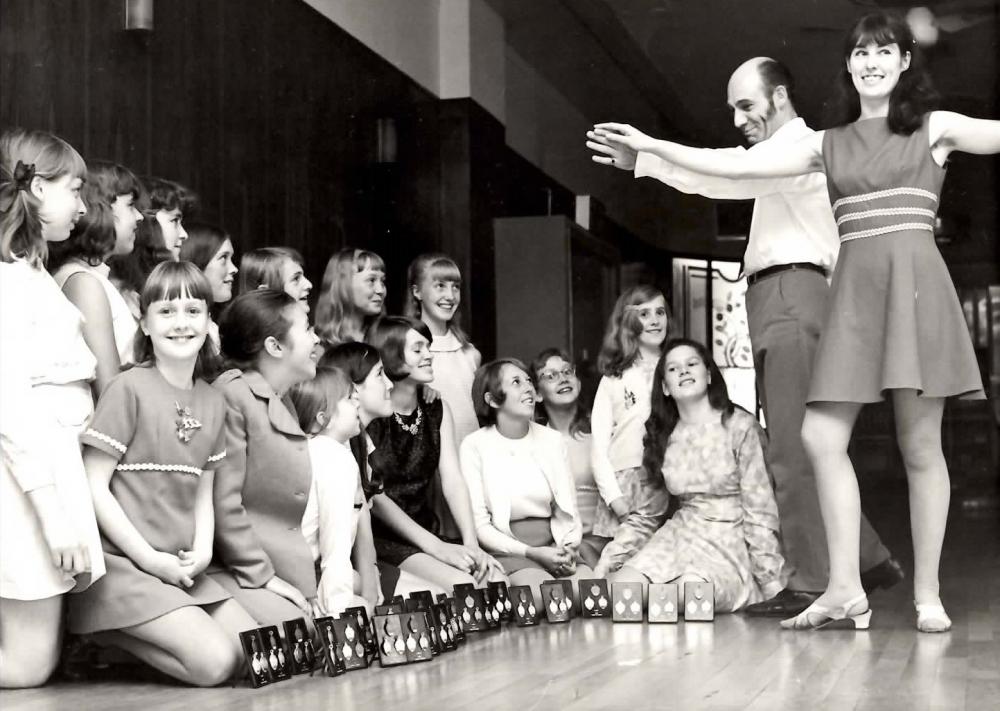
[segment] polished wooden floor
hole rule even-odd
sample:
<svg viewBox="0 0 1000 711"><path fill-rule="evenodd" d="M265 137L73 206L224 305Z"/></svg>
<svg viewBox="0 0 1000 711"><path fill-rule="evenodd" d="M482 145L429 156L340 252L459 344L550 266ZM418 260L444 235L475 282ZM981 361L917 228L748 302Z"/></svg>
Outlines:
<svg viewBox="0 0 1000 711"><path fill-rule="evenodd" d="M955 501L949 527L943 573L943 597L954 621L954 630L941 636L916 633L908 582L872 596L874 614L871 631L860 633L838 631L795 633L781 630L774 621L725 614L712 623L655 625L576 620L569 624L470 635L464 647L422 665L352 672L339 678L301 677L263 689L221 688L206 690L129 682L78 684L56 683L39 690L0 692L0 709L7 711L144 709L230 709L240 711L325 708L418 711L424 709L529 710L746 709L832 709L966 709L973 711L1000 709L1000 511L996 507L968 508ZM874 498L871 518L897 556L907 564L910 558L904 491L894 490Z"/></svg>

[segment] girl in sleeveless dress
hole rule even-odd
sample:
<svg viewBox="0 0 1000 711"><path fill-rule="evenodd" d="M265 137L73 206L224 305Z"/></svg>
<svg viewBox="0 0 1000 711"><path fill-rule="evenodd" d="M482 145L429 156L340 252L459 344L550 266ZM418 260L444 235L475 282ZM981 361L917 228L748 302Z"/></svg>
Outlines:
<svg viewBox="0 0 1000 711"><path fill-rule="evenodd" d="M941 420L946 397L984 398L976 357L955 290L934 240L933 230L946 161L953 150L983 155L1000 153L1000 121L980 120L952 112L932 110L935 95L906 22L895 16L878 13L864 16L849 31L844 46L844 120L851 123L809 137L780 156L756 161L751 153L735 156L655 140L624 124L597 124L590 137L652 152L680 166L711 175L744 178L790 176L825 170L842 245L833 281L829 319L820 341L802 437L815 470L830 555L830 580L826 591L802 614L782 624L793 629L813 629L843 620L858 628L866 627L870 616L858 569L860 502L856 476L846 448L863 404L892 397L897 437L909 482L914 553L914 600L920 632L946 632L952 625L940 599L938 572L951 490L941 444ZM587 145L599 153L593 160L608 163L612 160L593 140Z"/></svg>
<svg viewBox="0 0 1000 711"><path fill-rule="evenodd" d="M115 163L90 163L82 195L89 210L76 224L69 239L50 250L49 270L67 297L84 315L83 336L97 359L97 374L94 382L95 398L100 396L112 378L118 375L122 366L134 363L133 345L137 324L125 299L109 279L108 257L128 255L133 249L137 228L144 218L136 206L142 192L140 181L126 168Z"/></svg>
<svg viewBox="0 0 1000 711"><path fill-rule="evenodd" d="M107 561L108 574L71 601L70 630L125 649L161 671L194 686L215 686L231 678L243 660L237 633L255 626L254 621L206 571L212 558L214 531L213 487L216 469L226 456L225 401L203 378L215 356L206 340L211 290L203 274L189 262L164 262L152 271L140 299L142 338L136 342L137 365L113 379L98 404L93 420L82 436L85 463Z"/></svg>
<svg viewBox="0 0 1000 711"><path fill-rule="evenodd" d="M43 268L48 244L68 239L75 222L87 211L80 195L87 168L82 158L70 145L49 133L12 130L0 135L0 364L0 629L0 688L39 686L49 678L58 660L65 593L84 588L105 572L100 542L81 456L78 436L93 410L90 382L95 374L95 361L82 336L82 317Z"/></svg>

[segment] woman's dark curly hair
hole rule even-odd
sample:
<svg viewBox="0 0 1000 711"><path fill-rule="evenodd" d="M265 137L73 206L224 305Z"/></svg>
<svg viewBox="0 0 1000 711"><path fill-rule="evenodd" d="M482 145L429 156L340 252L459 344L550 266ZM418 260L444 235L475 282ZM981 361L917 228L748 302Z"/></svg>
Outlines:
<svg viewBox="0 0 1000 711"><path fill-rule="evenodd" d="M679 413L675 400L664 393L664 373L667 359L672 351L681 346L688 346L695 350L708 369L710 377L707 394L709 402L713 409L722 412L722 422L727 421L733 414L735 407L730 398L725 381L719 368L703 345L695 341L684 338L676 338L668 341L654 373L651 392L651 411L646 423L646 431L643 441L643 466L653 477L659 477L669 439L679 420Z"/></svg>
<svg viewBox="0 0 1000 711"><path fill-rule="evenodd" d="M910 53L910 67L900 74L898 82L891 93L887 121L890 129L894 134L910 135L922 125L925 114L939 106L939 96L924 65L922 55L906 22L897 15L879 12L865 15L858 20L845 37L842 49L844 62L848 61L856 47L863 47L873 42L880 46L896 43L902 54ZM849 72L842 67L838 74L835 87L835 94L829 106L829 126L845 125L856 121L860 115L860 99Z"/></svg>

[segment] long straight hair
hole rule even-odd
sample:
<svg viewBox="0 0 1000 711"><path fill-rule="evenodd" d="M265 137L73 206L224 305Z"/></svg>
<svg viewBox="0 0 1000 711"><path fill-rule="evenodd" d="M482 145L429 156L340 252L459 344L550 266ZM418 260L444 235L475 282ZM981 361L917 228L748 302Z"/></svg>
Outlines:
<svg viewBox="0 0 1000 711"><path fill-rule="evenodd" d="M362 249L346 248L333 255L328 262L323 276L315 313L315 326L318 334L326 344L333 345L355 340L362 337L375 318L364 315L354 303L352 296L352 280L354 275L369 269L385 272L385 261L374 252ZM383 303L382 314L386 311Z"/></svg>
<svg viewBox="0 0 1000 711"><path fill-rule="evenodd" d="M639 335L642 331L642 324L634 307L648 302L658 297L663 297L666 304L665 295L657 288L651 285L641 284L632 287L621 294L617 300L607 324L600 353L598 357L598 368L603 375L620 377L624 371L634 363L639 353ZM673 324L669 306L667 304L667 322L665 326L668 335Z"/></svg>
<svg viewBox="0 0 1000 711"><path fill-rule="evenodd" d="M657 364L652 383L650 396L651 410L647 420L643 442L643 466L650 475L659 478L667 445L672 433L680 419L677 405L673 398L664 393L664 372L668 355L675 349L682 346L688 346L695 350L708 369L710 376L707 395L711 407L722 413L722 421L726 422L733 414L735 407L730 398L725 381L717 364L703 345L690 339L676 338L670 340L665 346L663 354Z"/></svg>
<svg viewBox="0 0 1000 711"><path fill-rule="evenodd" d="M456 262L446 254L440 253L427 253L419 256L410 263L407 272L407 291L404 307L404 315L413 318L420 319L422 315L422 302L415 296L414 291L419 289L425 280L455 282L461 290L462 278L460 270ZM469 338L460 325L459 313L457 311L447 325L458 340L463 348L470 345Z"/></svg>

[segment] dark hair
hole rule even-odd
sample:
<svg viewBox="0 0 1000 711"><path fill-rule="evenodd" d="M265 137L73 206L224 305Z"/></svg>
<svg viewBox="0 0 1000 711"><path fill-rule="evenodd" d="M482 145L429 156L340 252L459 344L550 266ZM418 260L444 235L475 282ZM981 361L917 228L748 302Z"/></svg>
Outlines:
<svg viewBox="0 0 1000 711"><path fill-rule="evenodd" d="M140 295L139 303L141 318L145 318L149 305L155 302L186 297L204 300L207 308L211 305L212 295L211 286L202 272L189 262L171 262L160 263L153 269ZM206 338L200 350L192 377L210 379L218 373L218 360L211 340L206 331ZM134 345L135 362L140 365L155 363L155 355L151 339L141 328L136 333Z"/></svg>
<svg viewBox="0 0 1000 711"><path fill-rule="evenodd" d="M675 338L668 342L657 364L652 383L650 396L651 408L643 441L643 466L651 476L660 477L666 448L670 437L679 419L679 415L676 403L672 398L664 394L664 372L667 358L671 351L682 346L688 346L695 350L708 369L710 377L707 396L712 408L723 413L722 417L723 423L734 413L734 405L730 399L725 381L718 366L702 344L688 338Z"/></svg>
<svg viewBox="0 0 1000 711"><path fill-rule="evenodd" d="M793 77L789 69L781 62L771 58L767 58L759 63L757 67L765 95L771 103L774 91L780 86L784 86L790 104L794 109L795 101L795 86Z"/></svg>
<svg viewBox="0 0 1000 711"><path fill-rule="evenodd" d="M302 431L309 434L315 434L317 429L317 417L321 411L329 416L339 401L351 395L353 385L347 373L340 367L328 366L317 366L316 373L313 379L295 384L287 391Z"/></svg>
<svg viewBox="0 0 1000 711"><path fill-rule="evenodd" d="M500 358L480 366L475 373L472 389L473 404L477 419L482 428L496 423L496 409L486 402L486 394L490 395L496 405L503 405L506 396L502 388L501 373L504 365L513 365L528 374L528 369L523 362L515 358Z"/></svg>
<svg viewBox="0 0 1000 711"><path fill-rule="evenodd" d="M404 316L384 316L378 318L371 326L367 332L366 341L379 350L386 374L394 383L404 380L410 373L405 363L405 356L406 334L412 329L431 342L432 336L429 327L420 320Z"/></svg>
<svg viewBox="0 0 1000 711"><path fill-rule="evenodd" d="M329 347L318 362L320 367L330 366L339 368L346 372L351 381L356 385L363 383L373 369L381 360L379 352L376 348L364 342L350 341Z"/></svg>
<svg viewBox="0 0 1000 711"><path fill-rule="evenodd" d="M259 355L264 349L266 340L271 337L284 340L293 322L284 313L290 307L299 308L295 300L283 291L271 289L262 289L239 295L231 301L222 313L219 323L220 351L226 360L227 366L245 370L253 367Z"/></svg>
<svg viewBox="0 0 1000 711"><path fill-rule="evenodd" d="M261 288L280 290L284 290L284 281L282 271L282 266L287 259L304 268L304 261L301 255L297 250L286 247L263 247L246 252L240 261L239 272L238 292L242 294Z"/></svg>
<svg viewBox="0 0 1000 711"><path fill-rule="evenodd" d="M866 15L860 18L846 34L842 48L842 59L848 62L854 49L873 42L880 46L897 44L902 55L910 53L910 67L900 74L898 82L891 92L887 120L890 131L897 134L910 135L921 126L926 113L935 109L939 104L939 96L924 65L922 55L906 22L896 14L878 12ZM856 121L860 115L860 99L849 72L842 66L838 72L834 95L829 110L831 125L844 125Z"/></svg>
<svg viewBox="0 0 1000 711"><path fill-rule="evenodd" d="M221 228L217 226L205 223L195 223L185 227L188 236L180 248L180 260L193 262L203 272L227 239L231 240L230 235Z"/></svg>
<svg viewBox="0 0 1000 711"><path fill-rule="evenodd" d="M540 376L550 358L557 357L573 365L572 357L565 350L555 347L551 347L541 351L531 362L529 374L535 382L536 390L539 386ZM569 430L571 435L587 434L591 433L590 415L588 410L582 402L582 398L578 396L575 405L575 412ZM548 425L549 421L546 403L542 401L536 405L535 419L539 424Z"/></svg>
<svg viewBox="0 0 1000 711"><path fill-rule="evenodd" d="M38 214L40 202L30 190L30 183L25 190L15 178L19 162L24 167L33 165L34 175L45 180L56 180L66 175L86 180L87 166L78 152L64 140L47 132L10 129L0 134L0 246L0 261L7 262L20 258L39 268L45 263L48 253L48 244L43 236L41 220Z"/></svg>
<svg viewBox="0 0 1000 711"><path fill-rule="evenodd" d="M112 206L120 195L130 195L135 203L142 198L142 187L137 177L126 167L111 162L95 161L88 164L87 176L82 189L82 198L88 210L77 222L66 241L50 244L48 268L53 274L63 264L71 259L78 259L92 266L99 266L110 255L116 245L116 230Z"/></svg>
<svg viewBox="0 0 1000 711"><path fill-rule="evenodd" d="M146 191L140 205L144 218L137 228L134 249L129 255L115 255L108 259L112 280L124 290L140 292L148 276L158 263L173 260L173 255L166 247L156 214L161 211L181 210L182 217L189 217L197 210L198 198L192 191L176 182L156 177L145 177L141 180Z"/></svg>

